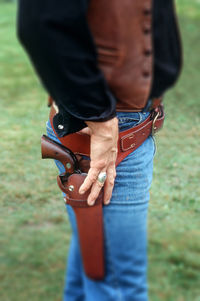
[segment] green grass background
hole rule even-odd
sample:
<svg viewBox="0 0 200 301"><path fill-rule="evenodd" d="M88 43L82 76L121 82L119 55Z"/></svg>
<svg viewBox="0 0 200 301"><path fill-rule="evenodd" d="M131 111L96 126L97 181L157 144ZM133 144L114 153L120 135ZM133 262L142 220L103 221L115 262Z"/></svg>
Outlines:
<svg viewBox="0 0 200 301"><path fill-rule="evenodd" d="M61 300L64 277L65 263L70 234L70 229L62 199L55 180L57 172L53 162L40 160L40 137L45 131L45 122L48 117L48 110L46 106L46 95L36 77L27 57L17 41L15 33L15 25L16 5L12 3L0 3L0 157L0 301L56 301ZM151 301L200 301L200 209L199 204L200 187L199 183L200 175L200 149L199 145L200 117L200 0L178 0L177 2L184 48L184 67L180 80L174 89L165 96L166 120L164 128L157 136L157 154L155 159L154 180L152 185L149 218L149 288Z"/></svg>

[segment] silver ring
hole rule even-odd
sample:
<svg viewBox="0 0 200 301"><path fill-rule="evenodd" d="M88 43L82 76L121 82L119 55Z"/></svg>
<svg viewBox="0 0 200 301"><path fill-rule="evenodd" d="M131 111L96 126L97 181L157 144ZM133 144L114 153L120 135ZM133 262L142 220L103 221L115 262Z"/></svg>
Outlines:
<svg viewBox="0 0 200 301"><path fill-rule="evenodd" d="M100 172L97 179L100 184L104 184L106 180L107 175L106 172Z"/></svg>

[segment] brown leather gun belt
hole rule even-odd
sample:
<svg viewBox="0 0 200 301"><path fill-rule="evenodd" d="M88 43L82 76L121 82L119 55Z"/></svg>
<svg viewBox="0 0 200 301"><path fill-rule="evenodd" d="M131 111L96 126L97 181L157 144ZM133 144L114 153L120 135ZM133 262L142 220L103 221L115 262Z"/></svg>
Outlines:
<svg viewBox="0 0 200 301"><path fill-rule="evenodd" d="M163 106L161 105L152 111L148 118L144 121L138 125L130 129L123 131L119 133L118 146L118 154L116 164L116 166L128 155L135 150L152 134L154 135L159 129L161 129L163 124L165 115L164 114ZM72 134L67 135L63 137L58 137L54 128L53 123L53 118L56 114L56 110L52 104L50 111L50 117L49 115L51 125L53 130L57 137L63 145L70 148L73 153L80 155L90 156L90 137L89 135L77 132Z"/></svg>
<svg viewBox="0 0 200 301"><path fill-rule="evenodd" d="M58 176L58 184L61 189L66 195L65 199L67 204L71 205L75 213L78 229L81 252L84 269L87 276L93 279L99 280L103 278L105 274L104 263L104 250L103 227L103 215L102 210L103 188L98 198L93 206L88 206L87 202L87 198L90 192L90 190L83 195L78 194L80 185L82 184L86 176L89 165L85 167L83 163L83 169L80 165L81 174L74 173L67 177L65 182L65 177ZM162 105L152 110L152 111L147 119L138 125L132 128L119 133L118 146L118 154L116 164L116 166L128 155L139 147L150 135L155 133L162 127L164 119L164 113ZM81 155L90 156L90 136L79 132L67 135L61 138L57 136L56 132L53 125L53 118L57 112L53 104L50 111L50 120L52 128L62 145L70 149L75 154L81 164Z"/></svg>

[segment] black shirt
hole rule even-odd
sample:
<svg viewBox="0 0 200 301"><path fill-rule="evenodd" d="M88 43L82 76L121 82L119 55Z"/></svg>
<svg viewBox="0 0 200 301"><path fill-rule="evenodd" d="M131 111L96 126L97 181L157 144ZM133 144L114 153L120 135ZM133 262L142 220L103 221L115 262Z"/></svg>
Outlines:
<svg viewBox="0 0 200 301"><path fill-rule="evenodd" d="M18 36L25 47L40 78L49 94L52 96L59 108L59 112L54 121L56 127L57 133L61 136L77 131L86 126L84 120L97 121L105 121L112 118L116 115L116 98L111 92L101 71L98 67L96 47L87 22L87 16L88 0L27 0L19 0L18 21ZM178 76L181 65L181 54L179 36L173 8L173 0L154 0L153 11L154 75L150 97L158 97L175 82ZM58 130L58 124L62 124L64 128Z"/></svg>

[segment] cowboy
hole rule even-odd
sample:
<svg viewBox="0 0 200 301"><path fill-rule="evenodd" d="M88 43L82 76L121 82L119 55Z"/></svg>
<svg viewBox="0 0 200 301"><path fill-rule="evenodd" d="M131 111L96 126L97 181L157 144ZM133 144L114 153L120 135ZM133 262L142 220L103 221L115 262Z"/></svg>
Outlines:
<svg viewBox="0 0 200 301"><path fill-rule="evenodd" d="M148 136L139 147L135 147L137 141L129 139L128 149L132 150L120 164L116 166L119 133L135 128L147 120L159 108L164 94L176 81L180 72L182 62L180 40L173 0L150 0L132 1L110 0L88 1L84 0L64 1L19 0L18 34L45 88L52 97L57 111L53 119L53 123L47 122L47 134L56 141L65 136L80 131L90 135L90 167L86 178L79 191L80 195L91 189L87 200L89 206L93 206L104 184L104 205L103 209L104 221L106 275L101 281L92 280L85 274L82 263L75 216L72 208L67 206L72 229L72 236L68 258L68 264L64 300L70 301L81 300L139 300L148 301L147 276L147 217L150 185L152 180L153 162L155 147L152 135Z"/></svg>

